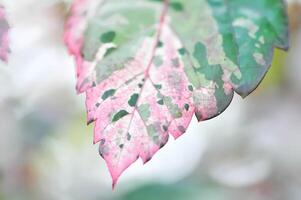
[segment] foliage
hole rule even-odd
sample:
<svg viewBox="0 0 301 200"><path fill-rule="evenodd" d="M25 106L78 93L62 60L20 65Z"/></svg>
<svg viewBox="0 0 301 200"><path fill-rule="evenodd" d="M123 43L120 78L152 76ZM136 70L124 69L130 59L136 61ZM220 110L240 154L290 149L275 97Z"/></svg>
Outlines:
<svg viewBox="0 0 301 200"><path fill-rule="evenodd" d="M99 143L99 153L106 161L112 177L114 186L122 172L140 157L145 164L157 151L167 143L170 134L176 139L185 132L194 114L199 121L210 119L218 115L226 109L231 101L235 92L245 97L256 88L266 73L272 61L274 47L288 49L288 25L285 6L282 0L255 0L251 1L237 0L169 0L132 0L126 1L76 0L72 6L70 16L66 25L65 40L71 53L75 56L77 68L77 92L86 92L86 104L88 116L88 123L95 122L94 133L94 143Z"/></svg>

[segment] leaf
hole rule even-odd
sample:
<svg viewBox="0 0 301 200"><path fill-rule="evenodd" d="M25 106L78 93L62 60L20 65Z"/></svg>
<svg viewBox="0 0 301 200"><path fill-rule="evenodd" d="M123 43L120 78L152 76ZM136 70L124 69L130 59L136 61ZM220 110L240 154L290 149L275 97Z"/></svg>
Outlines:
<svg viewBox="0 0 301 200"><path fill-rule="evenodd" d="M9 28L8 21L7 23L5 11L3 6L0 5L0 59L5 62L7 62L9 50L8 32Z"/></svg>
<svg viewBox="0 0 301 200"><path fill-rule="evenodd" d="M199 121L210 119L218 115L226 109L232 100L234 91L244 97L255 89L266 73L271 63L274 47L278 47L284 49L288 49L288 25L284 2L280 0L255 0L251 1L239 0L130 0L126 1L118 0L111 1L93 0L76 0L73 4L69 18L66 24L65 41L71 53L75 56L77 67L77 92L86 92L86 104L89 123L95 122L94 133L94 143L100 142L100 155L105 159L112 177L114 186L122 172L140 157L145 164L168 141L169 133L176 139L185 132L194 114Z"/></svg>

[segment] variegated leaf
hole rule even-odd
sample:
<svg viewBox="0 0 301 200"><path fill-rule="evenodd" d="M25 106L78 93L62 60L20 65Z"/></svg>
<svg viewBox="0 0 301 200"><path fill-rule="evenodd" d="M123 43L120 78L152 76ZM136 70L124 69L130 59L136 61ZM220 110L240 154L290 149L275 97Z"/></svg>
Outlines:
<svg viewBox="0 0 301 200"><path fill-rule="evenodd" d="M4 9L5 8L0 5L0 59L5 62L7 62L9 50L8 41L8 33L9 27L8 23L6 19L6 14Z"/></svg>
<svg viewBox="0 0 301 200"><path fill-rule="evenodd" d="M108 165L114 184L123 171L140 157L145 162L151 159L154 154L168 142L169 133L176 139L185 132L194 114L199 121L213 118L225 110L230 103L235 91L244 97L254 90L265 75L271 63L274 47L288 49L288 25L284 2L280 0L155 0L76 0L71 9L71 13L66 26L65 39L70 51L76 58L77 70L77 92L86 92L86 104L89 123L95 122L94 137L94 143L100 143L100 153Z"/></svg>

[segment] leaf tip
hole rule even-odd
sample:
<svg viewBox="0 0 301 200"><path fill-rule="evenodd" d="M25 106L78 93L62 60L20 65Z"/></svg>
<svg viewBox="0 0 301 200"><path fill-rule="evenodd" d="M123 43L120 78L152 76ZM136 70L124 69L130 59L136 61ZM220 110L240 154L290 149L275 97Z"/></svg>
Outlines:
<svg viewBox="0 0 301 200"><path fill-rule="evenodd" d="M116 187L117 183L117 180L112 180L112 190L114 191Z"/></svg>
<svg viewBox="0 0 301 200"><path fill-rule="evenodd" d="M243 85L240 87L236 89L235 88L235 92L239 95L244 99L248 96L258 87L260 82L256 85Z"/></svg>
<svg viewBox="0 0 301 200"><path fill-rule="evenodd" d="M95 120L96 119L88 118L87 121L87 126L94 122Z"/></svg>
<svg viewBox="0 0 301 200"><path fill-rule="evenodd" d="M114 172L110 167L109 169L112 181L112 190L114 191L116 187L120 176L122 172L120 173Z"/></svg>
<svg viewBox="0 0 301 200"><path fill-rule="evenodd" d="M195 112L195 115L198 121L199 122L204 121L203 116L201 113L202 112Z"/></svg>
<svg viewBox="0 0 301 200"><path fill-rule="evenodd" d="M151 156L149 157L148 157L144 159L143 160L143 165L147 164L152 158Z"/></svg>

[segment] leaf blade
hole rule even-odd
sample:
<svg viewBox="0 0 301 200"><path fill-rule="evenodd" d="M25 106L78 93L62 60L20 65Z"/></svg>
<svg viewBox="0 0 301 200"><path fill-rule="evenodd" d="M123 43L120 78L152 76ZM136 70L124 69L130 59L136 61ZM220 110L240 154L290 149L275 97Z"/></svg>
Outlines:
<svg viewBox="0 0 301 200"><path fill-rule="evenodd" d="M235 91L243 96L248 95L259 83L269 67L274 47L287 47L287 20L285 14L285 7L282 1L261 0L245 3L241 0L234 0L230 2L225 0L172 0L168 1L154 0L105 1L98 0L92 17L82 16L87 5L76 7L81 11L74 14L78 18L81 25L74 25L66 31L66 40L72 53L72 44L81 41L73 53L76 56L79 76L77 86L79 92L86 92L86 104L89 122L95 121L94 134L94 143L100 142L100 154L105 159L111 173L114 185L123 171L140 157L144 163L150 160L155 153L166 144L170 133L176 139L185 132L194 114L199 121L210 119L220 114L228 107L231 102ZM88 0L76 0L75 4L85 3L90 4ZM74 31L81 29L80 35L75 38ZM281 28L276 23L277 19L281 20Z"/></svg>

